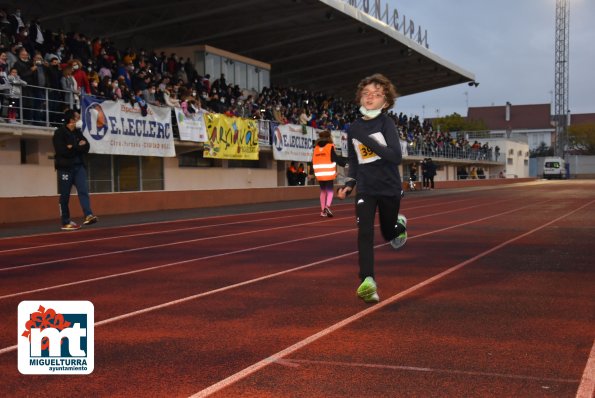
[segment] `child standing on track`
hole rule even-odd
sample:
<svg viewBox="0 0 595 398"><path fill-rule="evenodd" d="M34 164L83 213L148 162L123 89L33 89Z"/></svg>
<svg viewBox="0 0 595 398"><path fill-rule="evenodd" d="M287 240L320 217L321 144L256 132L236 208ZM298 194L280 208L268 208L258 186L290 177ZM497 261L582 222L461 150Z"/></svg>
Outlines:
<svg viewBox="0 0 595 398"><path fill-rule="evenodd" d="M319 139L315 142L312 158L313 168L315 177L319 183L320 189L320 199L321 211L320 215L323 217L334 217L330 208L334 194L334 181L337 176L337 163L340 163L338 157L335 152L335 148L332 139L330 130L324 130L319 133Z"/></svg>
<svg viewBox="0 0 595 398"><path fill-rule="evenodd" d="M349 171L345 186L338 190L338 197L343 200L353 189L357 182L356 211L358 230L359 274L361 282L357 290L358 297L369 303L379 302L374 272L374 225L376 209L378 209L382 237L395 249L401 248L407 241L406 218L399 214L402 182L398 167L402 160L402 155L399 137L393 121L386 113L395 103L396 89L389 79L379 73L360 80L356 93L356 101L361 105L360 110L363 116L355 121L348 130L348 159Z"/></svg>

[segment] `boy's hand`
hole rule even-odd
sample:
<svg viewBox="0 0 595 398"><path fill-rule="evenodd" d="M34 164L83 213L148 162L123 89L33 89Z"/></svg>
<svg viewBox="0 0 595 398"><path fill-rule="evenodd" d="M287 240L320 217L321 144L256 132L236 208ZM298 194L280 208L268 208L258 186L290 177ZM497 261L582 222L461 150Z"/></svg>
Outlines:
<svg viewBox="0 0 595 398"><path fill-rule="evenodd" d="M351 187L345 186L341 188L340 187L337 191L337 194L338 198L342 200L344 199L351 193L352 189Z"/></svg>

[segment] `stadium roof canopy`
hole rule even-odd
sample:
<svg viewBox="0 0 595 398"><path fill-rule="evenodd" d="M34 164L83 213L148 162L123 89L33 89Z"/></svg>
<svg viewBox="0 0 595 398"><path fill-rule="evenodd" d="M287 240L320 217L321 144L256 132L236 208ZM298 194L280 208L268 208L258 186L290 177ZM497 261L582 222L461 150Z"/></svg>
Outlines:
<svg viewBox="0 0 595 398"><path fill-rule="evenodd" d="M475 81L473 74L443 59L395 29L340 0L142 0L117 0L89 1L54 0L29 2L16 1L14 6L21 6L25 20L39 15L43 29L83 32L88 37L110 37L120 49L128 47L152 49L205 44L271 64L271 85L298 87L348 98L352 98L357 82L363 77L378 72L385 74L396 84L399 94L403 96L467 82Z"/></svg>

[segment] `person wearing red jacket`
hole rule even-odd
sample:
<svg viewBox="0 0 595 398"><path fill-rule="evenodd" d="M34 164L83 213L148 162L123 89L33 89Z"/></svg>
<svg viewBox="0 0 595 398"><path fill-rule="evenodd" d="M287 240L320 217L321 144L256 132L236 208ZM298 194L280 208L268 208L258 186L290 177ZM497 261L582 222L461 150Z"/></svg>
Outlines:
<svg viewBox="0 0 595 398"><path fill-rule="evenodd" d="M83 92L88 95L91 94L91 89L87 74L84 70L81 63L79 59L74 59L69 63L73 70L73 76L77 83L77 85L81 90L81 95Z"/></svg>

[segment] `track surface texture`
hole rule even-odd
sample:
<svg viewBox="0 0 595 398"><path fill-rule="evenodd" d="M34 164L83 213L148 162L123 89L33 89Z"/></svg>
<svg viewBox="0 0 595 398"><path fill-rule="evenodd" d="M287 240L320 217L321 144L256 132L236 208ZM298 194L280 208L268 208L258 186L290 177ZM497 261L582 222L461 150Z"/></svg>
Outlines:
<svg viewBox="0 0 595 398"><path fill-rule="evenodd" d="M100 219L100 223L74 232L50 231L47 225L25 236L17 225L0 242L0 383L2 397L480 397L592 397L595 383L595 262L592 255L595 236L595 182L574 180L507 185L502 187L407 193L400 210L407 216L409 239L405 247L397 252L382 240L377 227L375 257L379 304L368 305L357 298L357 233L352 199L333 203L334 218L321 218L315 202L273 204L245 210L223 209L206 214L178 213ZM89 300L95 307L95 368L90 375L21 375L17 367L17 307L22 300Z"/></svg>

